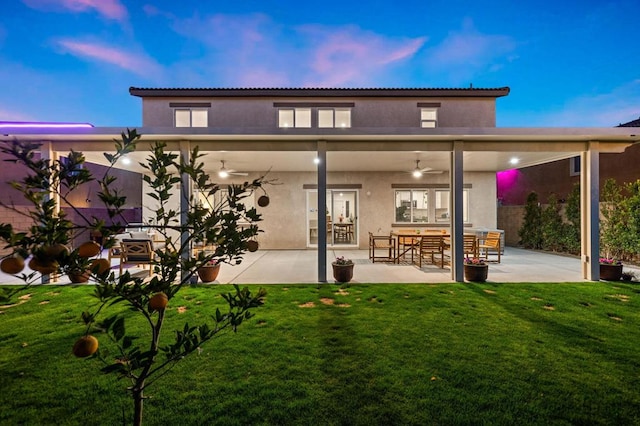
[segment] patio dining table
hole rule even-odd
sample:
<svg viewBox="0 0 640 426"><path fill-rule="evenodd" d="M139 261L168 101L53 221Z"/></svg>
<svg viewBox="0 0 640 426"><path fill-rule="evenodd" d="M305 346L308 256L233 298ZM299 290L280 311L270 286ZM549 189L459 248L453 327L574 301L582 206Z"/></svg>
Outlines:
<svg viewBox="0 0 640 426"><path fill-rule="evenodd" d="M397 251L394 263L400 263L400 259L404 257L408 252L411 252L412 259L411 260L413 264L413 251L416 245L419 245L421 237L426 235L433 236L442 236L447 242L450 237L449 231L444 230L398 230L390 232L396 239L396 243ZM401 241L405 241L408 239L412 240L410 245L405 243L401 245ZM404 247L404 250L401 251L400 247Z"/></svg>

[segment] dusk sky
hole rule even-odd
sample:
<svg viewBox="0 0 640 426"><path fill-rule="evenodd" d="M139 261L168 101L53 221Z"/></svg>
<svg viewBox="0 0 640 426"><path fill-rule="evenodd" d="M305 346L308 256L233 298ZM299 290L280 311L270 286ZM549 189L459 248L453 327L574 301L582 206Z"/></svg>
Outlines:
<svg viewBox="0 0 640 426"><path fill-rule="evenodd" d="M141 126L141 99L129 95L128 87L367 87L488 88L510 86L511 95L497 100L497 125L501 127L612 126L640 117L640 1L562 0L529 2L508 0L333 1L313 2L288 1L116 0L2 0L2 18L0 22L0 121L41 121L88 122L98 126Z"/></svg>

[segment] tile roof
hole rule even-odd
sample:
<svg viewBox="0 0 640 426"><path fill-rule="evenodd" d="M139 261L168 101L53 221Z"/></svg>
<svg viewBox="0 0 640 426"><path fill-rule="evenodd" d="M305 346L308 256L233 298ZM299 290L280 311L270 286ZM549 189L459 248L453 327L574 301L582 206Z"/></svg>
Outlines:
<svg viewBox="0 0 640 426"><path fill-rule="evenodd" d="M227 96L248 97L309 97L314 96L337 97L352 97L356 96L369 97L500 97L508 95L510 91L510 87L488 88L357 88L147 88L129 87L130 95L141 97L167 97L178 96L201 97Z"/></svg>
<svg viewBox="0 0 640 426"><path fill-rule="evenodd" d="M640 127L640 118L639 118L637 119L636 119L626 123L620 124L616 127Z"/></svg>

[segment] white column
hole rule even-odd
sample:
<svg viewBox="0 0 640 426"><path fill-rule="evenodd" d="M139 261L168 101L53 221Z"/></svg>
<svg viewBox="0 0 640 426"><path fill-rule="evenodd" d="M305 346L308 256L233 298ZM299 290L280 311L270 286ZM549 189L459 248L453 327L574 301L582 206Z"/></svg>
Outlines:
<svg viewBox="0 0 640 426"><path fill-rule="evenodd" d="M319 161L317 165L317 198L318 220L318 247L317 251L318 255L318 282L327 282L327 235L326 204L327 178L326 155L326 141L317 141L317 157Z"/></svg>
<svg viewBox="0 0 640 426"><path fill-rule="evenodd" d="M451 274L452 280L459 282L464 282L464 251L463 242L464 236L463 195L463 142L456 141L451 152L450 177L450 191L451 231Z"/></svg>
<svg viewBox="0 0 640 426"><path fill-rule="evenodd" d="M182 226L186 224L187 220L187 216L190 208L191 188L191 181L189 176L183 173L181 177L180 194L180 225ZM184 162L187 163L190 161L190 141L180 141L180 154ZM181 231L180 240L181 248L188 244L188 234ZM182 251L182 257L188 259L192 253L190 247Z"/></svg>
<svg viewBox="0 0 640 426"><path fill-rule="evenodd" d="M600 277L599 274L599 142L595 141L590 141L588 145L587 151L581 153L581 250L582 272L583 278L594 281L598 281Z"/></svg>

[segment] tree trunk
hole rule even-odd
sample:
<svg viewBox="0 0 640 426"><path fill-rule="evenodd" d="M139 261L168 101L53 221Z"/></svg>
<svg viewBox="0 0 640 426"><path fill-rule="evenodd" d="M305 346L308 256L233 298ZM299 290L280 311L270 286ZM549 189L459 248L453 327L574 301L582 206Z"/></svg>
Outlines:
<svg viewBox="0 0 640 426"><path fill-rule="evenodd" d="M136 426L142 426L143 407L144 397L143 393L144 393L143 389L137 389L133 391L134 403L134 420L133 424Z"/></svg>

